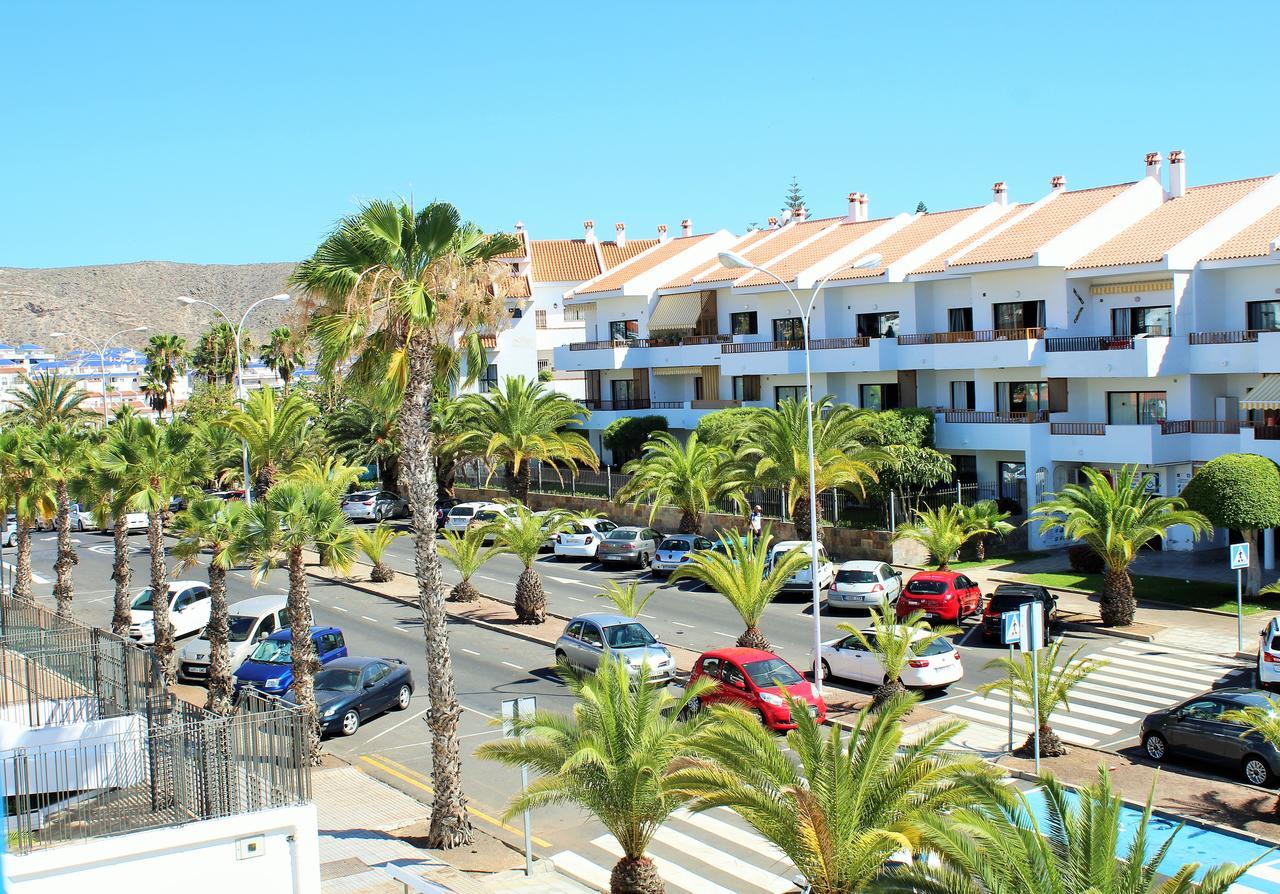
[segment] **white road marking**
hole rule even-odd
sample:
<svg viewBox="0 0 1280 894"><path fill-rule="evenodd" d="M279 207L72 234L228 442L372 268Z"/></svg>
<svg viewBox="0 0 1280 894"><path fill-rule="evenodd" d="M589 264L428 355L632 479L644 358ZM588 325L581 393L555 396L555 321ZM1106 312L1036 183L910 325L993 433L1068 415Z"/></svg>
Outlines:
<svg viewBox="0 0 1280 894"><path fill-rule="evenodd" d="M367 616L359 616L364 620L375 623L379 622L377 619Z"/></svg>
<svg viewBox="0 0 1280 894"><path fill-rule="evenodd" d="M479 656L480 653L467 648L461 648L461 652L462 651L473 656Z"/></svg>
<svg viewBox="0 0 1280 894"><path fill-rule="evenodd" d="M549 579L565 584L570 584L590 588L594 590L600 590L600 586L592 583L580 581L575 579L560 577L558 576L548 575Z"/></svg>
<svg viewBox="0 0 1280 894"><path fill-rule="evenodd" d="M405 719L394 725L379 732L368 739L366 744L370 743L412 721L420 718L431 709L427 708L417 714Z"/></svg>
<svg viewBox="0 0 1280 894"><path fill-rule="evenodd" d="M640 613L640 617L652 620L656 620L656 617L642 612Z"/></svg>
<svg viewBox="0 0 1280 894"><path fill-rule="evenodd" d="M500 662L505 665L514 669L523 671L524 670L520 665L505 661Z"/></svg>
<svg viewBox="0 0 1280 894"><path fill-rule="evenodd" d="M769 871L753 865L676 830L663 826L654 833L654 838L717 869L751 885L776 894L795 890L795 886L785 878Z"/></svg>
<svg viewBox="0 0 1280 894"><path fill-rule="evenodd" d="M48 579L33 571L31 574L32 583L43 584L48 584L52 582ZM4 562L3 567L11 572L11 573L16 574L16 567L8 562Z"/></svg>
<svg viewBox="0 0 1280 894"><path fill-rule="evenodd" d="M397 632L400 632L407 635L413 635L414 632L407 628L396 626L391 628Z"/></svg>
<svg viewBox="0 0 1280 894"><path fill-rule="evenodd" d="M474 576L480 579L485 580L510 586L511 582L490 576L478 574Z"/></svg>
<svg viewBox="0 0 1280 894"><path fill-rule="evenodd" d="M727 633L720 631L711 631L716 635L736 640L737 636L734 634Z"/></svg>
<svg viewBox="0 0 1280 894"><path fill-rule="evenodd" d="M671 884L692 894L736 894L731 890L720 886L661 857L649 855L659 870L661 877ZM612 835L605 835L590 842L616 858L623 857L623 851Z"/></svg>
<svg viewBox="0 0 1280 894"><path fill-rule="evenodd" d="M683 627L690 629L696 629L694 626L683 622L675 621L671 621L672 625Z"/></svg>
<svg viewBox="0 0 1280 894"><path fill-rule="evenodd" d="M334 605L330 606L334 610L346 613L349 613L349 610L340 606Z"/></svg>
<svg viewBox="0 0 1280 894"><path fill-rule="evenodd" d="M551 859L557 870L563 871L571 877L598 891L609 891L611 882L611 876L609 871L593 863L573 851L564 851L554 855Z"/></svg>
<svg viewBox="0 0 1280 894"><path fill-rule="evenodd" d="M568 596L568 599L582 603L587 601L583 599L578 597Z"/></svg>
<svg viewBox="0 0 1280 894"><path fill-rule="evenodd" d="M676 819L697 827L706 832L745 848L750 851L759 853L772 860L790 864L784 853L753 830L745 829L719 819L711 815L712 811L695 813L682 809L673 814Z"/></svg>

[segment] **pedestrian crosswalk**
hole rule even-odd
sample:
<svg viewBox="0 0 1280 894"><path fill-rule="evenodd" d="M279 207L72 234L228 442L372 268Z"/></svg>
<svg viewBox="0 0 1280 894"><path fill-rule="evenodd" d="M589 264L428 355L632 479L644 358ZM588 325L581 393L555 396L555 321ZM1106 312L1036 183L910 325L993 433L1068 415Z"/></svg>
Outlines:
<svg viewBox="0 0 1280 894"><path fill-rule="evenodd" d="M1109 645L1087 656L1106 661L1107 665L1091 673L1069 693L1069 707L1060 707L1050 716L1050 723L1064 741L1083 746L1093 746L1136 736L1145 715L1227 682L1243 682L1232 678L1243 668L1225 657L1182 650L1173 651L1149 644L1125 641ZM948 713L969 722L1007 730L1009 722L1009 703L1006 694L974 695L940 707ZM1031 731L1030 710L1015 704L1013 728L1020 739Z"/></svg>

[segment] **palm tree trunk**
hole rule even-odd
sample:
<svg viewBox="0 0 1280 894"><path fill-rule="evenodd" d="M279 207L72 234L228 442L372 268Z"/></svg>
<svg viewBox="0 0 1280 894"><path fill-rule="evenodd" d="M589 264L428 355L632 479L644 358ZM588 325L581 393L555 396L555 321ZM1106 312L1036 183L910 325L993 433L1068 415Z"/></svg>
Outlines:
<svg viewBox="0 0 1280 894"><path fill-rule="evenodd" d="M975 540L975 555L976 561L983 562L986 557L986 535L978 535Z"/></svg>
<svg viewBox="0 0 1280 894"><path fill-rule="evenodd" d="M74 585L72 577L72 568L78 562L71 543L69 521L70 505L68 487L66 481L58 481L57 486L57 556L54 564L55 576L54 594L56 601L58 617L70 620L72 613L72 602L74 594Z"/></svg>
<svg viewBox="0 0 1280 894"><path fill-rule="evenodd" d="M518 578L515 596L515 606L518 624L542 624L546 619L546 595L539 575L533 568L525 568Z"/></svg>
<svg viewBox="0 0 1280 894"><path fill-rule="evenodd" d="M176 682L175 645L172 626L170 621L167 570L165 563L163 532L163 510L158 509L149 514L148 537L150 556L150 580L154 629L154 651L167 684L172 685ZM158 488L154 481L151 486Z"/></svg>
<svg viewBox="0 0 1280 894"><path fill-rule="evenodd" d="M892 680L883 683L874 690L872 701L870 707L877 710L894 697L907 691L905 686L898 680Z"/></svg>
<svg viewBox="0 0 1280 894"><path fill-rule="evenodd" d="M370 575L371 582L389 582L395 579L395 572L392 568L381 561L377 561L373 565Z"/></svg>
<svg viewBox="0 0 1280 894"><path fill-rule="evenodd" d="M112 621L112 631L118 636L127 638L131 621L130 602L130 568L127 538L128 532L125 514L122 510L113 522L113 543L114 547L112 580L114 581L114 603Z"/></svg>
<svg viewBox="0 0 1280 894"><path fill-rule="evenodd" d="M507 488L510 495L513 499L522 505L527 505L528 496L531 486L531 473L528 463L524 462L518 472L511 472L511 464L508 465Z"/></svg>
<svg viewBox="0 0 1280 894"><path fill-rule="evenodd" d="M210 647L207 710L223 715L231 712L233 687L229 645L229 617L226 586L226 570L211 559L208 569L211 604L210 617L206 632Z"/></svg>
<svg viewBox="0 0 1280 894"><path fill-rule="evenodd" d="M610 894L665 894L666 888L653 861L646 856L635 858L625 856L615 864L610 876Z"/></svg>
<svg viewBox="0 0 1280 894"><path fill-rule="evenodd" d="M810 509L808 493L805 491L800 493L793 514L793 518L796 529L796 540L807 540L811 539ZM821 526L821 504L818 502L816 519L819 541L822 535Z"/></svg>
<svg viewBox="0 0 1280 894"><path fill-rule="evenodd" d="M1104 626L1126 626L1133 623L1136 610L1136 603L1132 581L1126 568L1114 569L1108 566L1104 571L1102 592L1100 597L1101 619Z"/></svg>
<svg viewBox="0 0 1280 894"><path fill-rule="evenodd" d="M16 522L17 553L15 563L15 577L13 585L13 595L24 600L30 600L32 587L31 548L31 530L23 516L19 513Z"/></svg>
<svg viewBox="0 0 1280 894"><path fill-rule="evenodd" d="M686 534L696 534L701 532L701 518L697 513L686 510L683 511L679 525L679 533Z"/></svg>
<svg viewBox="0 0 1280 894"><path fill-rule="evenodd" d="M1040 757L1058 757L1067 754L1067 748L1055 731L1049 724L1043 724L1040 728ZM1022 757L1035 757L1035 732L1029 734L1019 751Z"/></svg>
<svg viewBox="0 0 1280 894"><path fill-rule="evenodd" d="M416 570L425 641L429 702L427 721L432 733L432 780L434 791L427 847L451 848L472 842L473 832L461 783L461 764L458 726L461 713L452 666L439 558L436 543L436 481L431 439L434 364L432 344L420 336L410 340L408 347L408 380L401 416L403 443L401 462L413 516Z"/></svg>
<svg viewBox="0 0 1280 894"><path fill-rule="evenodd" d="M1262 564L1257 548L1258 536L1258 529L1257 528L1241 529L1242 540L1249 545L1251 553L1254 557L1249 566L1244 573L1244 579L1243 594L1247 596L1257 596L1262 584L1261 580Z"/></svg>
<svg viewBox="0 0 1280 894"><path fill-rule="evenodd" d="M317 703L315 698L314 677L320 666L311 637L312 616L309 604L305 567L301 548L288 550L289 589L286 610L291 632L291 664L293 675L293 691L297 705L309 716L307 750L312 766L320 765L321 753Z"/></svg>
<svg viewBox="0 0 1280 894"><path fill-rule="evenodd" d="M479 593L469 579L458 582L452 590L448 598L449 602L474 602L479 600Z"/></svg>
<svg viewBox="0 0 1280 894"><path fill-rule="evenodd" d="M771 645L760 629L756 625L752 624L745 629L744 633L740 635L736 642L737 647L746 648L758 649L766 651L773 651Z"/></svg>

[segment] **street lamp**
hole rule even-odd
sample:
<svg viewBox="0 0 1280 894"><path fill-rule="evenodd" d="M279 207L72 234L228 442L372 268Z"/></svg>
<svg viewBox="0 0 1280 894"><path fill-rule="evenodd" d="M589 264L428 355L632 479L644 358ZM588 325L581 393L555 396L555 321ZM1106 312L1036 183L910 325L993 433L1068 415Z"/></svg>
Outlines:
<svg viewBox="0 0 1280 894"><path fill-rule="evenodd" d="M749 261L737 254L725 251L718 254L720 264L729 269L751 269L767 276L781 285L794 301L801 315L804 344L807 433L807 451L809 486L809 517L811 533L811 588L814 624L814 685L820 698L822 694L820 591L818 575L818 535L815 462L813 436L813 395L809 344L810 318L818 296L830 278L837 273L852 269L862 269L879 266L882 260L880 253L869 254L830 272L813 286L807 306L802 303L799 297L787 282L771 271Z"/></svg>
<svg viewBox="0 0 1280 894"><path fill-rule="evenodd" d="M94 342L86 337L86 341L96 349L99 357L100 373L102 381L102 408L104 425L108 424L108 410L107 381L105 369L105 354L111 342L121 335L131 333L147 331L148 327L144 325L120 330L112 335L102 343L100 347ZM70 337L70 333L59 331L48 333L52 337Z"/></svg>
<svg viewBox="0 0 1280 894"><path fill-rule="evenodd" d="M234 325L224 310L216 304L207 300L184 296L179 296L176 301L185 305L201 304L211 307L222 317L233 331L236 355L235 366L235 387L237 400L243 400L242 362L240 342L244 326L250 314L261 304L272 301L279 302L286 302L290 300L290 295L282 293L260 299L251 304L244 313L238 325ZM244 498L247 505L252 503L247 443L242 437L242 463Z"/></svg>

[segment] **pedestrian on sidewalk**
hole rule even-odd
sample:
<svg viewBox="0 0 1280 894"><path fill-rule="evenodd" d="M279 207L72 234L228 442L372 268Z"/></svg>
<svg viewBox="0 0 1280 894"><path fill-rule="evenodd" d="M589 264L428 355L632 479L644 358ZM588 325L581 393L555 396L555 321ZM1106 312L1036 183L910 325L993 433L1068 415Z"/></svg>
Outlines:
<svg viewBox="0 0 1280 894"><path fill-rule="evenodd" d="M760 505L755 505L749 517L748 521L749 533L753 543L761 536L763 525L763 517L762 510Z"/></svg>

